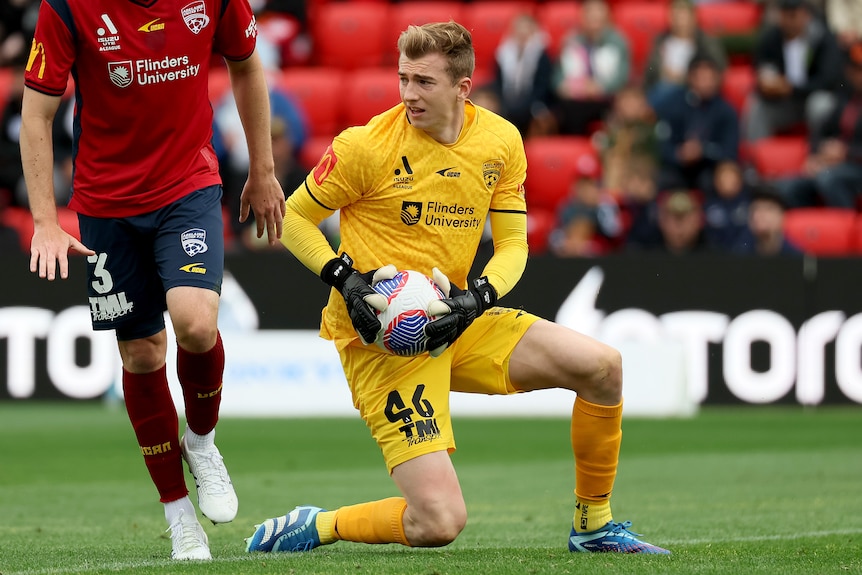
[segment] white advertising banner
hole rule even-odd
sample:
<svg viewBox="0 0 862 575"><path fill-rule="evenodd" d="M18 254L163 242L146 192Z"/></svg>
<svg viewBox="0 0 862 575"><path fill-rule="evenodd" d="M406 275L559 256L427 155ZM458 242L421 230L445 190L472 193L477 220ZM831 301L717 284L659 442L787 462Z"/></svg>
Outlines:
<svg viewBox="0 0 862 575"><path fill-rule="evenodd" d="M221 412L223 416L299 417L312 416L357 416L333 343L320 338L314 330L261 330L249 332L226 332L222 333L226 355L226 362ZM697 405L689 395L685 379L684 353L681 346L656 344L627 344L622 347L625 378L625 416L687 416L696 412ZM456 393L451 394L452 415L501 416L570 416L575 394L565 390L546 390L511 396L496 396ZM168 372L178 409L182 410L182 395L175 375L174 350L169 350Z"/></svg>

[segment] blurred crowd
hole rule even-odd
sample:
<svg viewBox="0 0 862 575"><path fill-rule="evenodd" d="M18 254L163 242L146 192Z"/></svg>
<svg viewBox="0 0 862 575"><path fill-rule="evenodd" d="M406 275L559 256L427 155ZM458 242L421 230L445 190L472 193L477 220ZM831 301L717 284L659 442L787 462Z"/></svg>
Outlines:
<svg viewBox="0 0 862 575"><path fill-rule="evenodd" d="M705 5L721 4L724 0L574 0L553 2L578 18L560 31L561 22L538 17L535 8L551 1L543 0L513 14L486 65L477 70L472 99L506 117L518 127L528 147L530 171L543 168L530 154L530 141L579 139L589 143L588 152L563 159L569 166L563 194L551 200L549 224L530 227L531 250L569 257L585 257L637 250L676 254L714 252L761 254L798 254L804 249L786 238L784 219L793 210L816 208L858 213L862 204L862 4L857 0L754 0L756 22L722 33L708 32L697 12ZM251 0L257 17L259 51L271 75L273 149L279 177L288 195L301 182L320 150L312 117L301 98L286 89L278 76L286 71L317 66L314 26L321 5L335 0ZM0 10L0 238L26 248L30 237L11 239L15 221L28 208L17 143L23 75L40 0L3 0ZM242 130L230 94L224 87L214 91L214 143L223 171L227 233L231 250L267 249L236 216L248 165ZM68 91L54 124L57 205L67 203L71 179L73 90ZM622 25L614 11L639 2L645 6L665 5L663 22L647 35ZM800 157L761 144L779 142L803 143ZM534 194L528 173L528 208ZM327 231L335 241L337 229L327 222Z"/></svg>

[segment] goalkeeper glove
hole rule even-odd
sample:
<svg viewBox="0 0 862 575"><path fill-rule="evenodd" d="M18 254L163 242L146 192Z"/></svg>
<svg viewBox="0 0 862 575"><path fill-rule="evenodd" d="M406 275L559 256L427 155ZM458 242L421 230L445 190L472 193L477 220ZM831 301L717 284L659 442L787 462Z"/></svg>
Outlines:
<svg viewBox="0 0 862 575"><path fill-rule="evenodd" d="M386 297L373 290L372 286L384 279L392 279L398 271L392 264L361 274L352 267L353 261L345 252L340 257L332 259L323 267L320 276L323 281L340 292L345 301L350 319L362 342L366 345L375 341L381 329L381 325L377 313L387 310L388 302Z"/></svg>
<svg viewBox="0 0 862 575"><path fill-rule="evenodd" d="M475 319L496 303L497 297L497 292L484 276L475 280L473 287L465 291L451 284L447 277L438 268L433 268L432 276L447 298L429 303L428 313L434 316L442 316L428 323L425 327L425 334L428 338L427 348L433 357L437 357L463 333Z"/></svg>

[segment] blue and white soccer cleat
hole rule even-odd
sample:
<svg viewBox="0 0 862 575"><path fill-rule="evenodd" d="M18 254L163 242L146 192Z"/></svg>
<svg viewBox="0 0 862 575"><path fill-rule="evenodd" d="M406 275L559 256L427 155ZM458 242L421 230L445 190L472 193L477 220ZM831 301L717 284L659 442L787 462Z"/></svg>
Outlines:
<svg viewBox="0 0 862 575"><path fill-rule="evenodd" d="M258 525L253 535L246 539L248 552L258 551L267 552L281 551L286 552L294 552L309 551L321 545L315 522L318 513L326 510L312 506L298 506L287 515L269 519Z"/></svg>
<svg viewBox="0 0 862 575"><path fill-rule="evenodd" d="M629 553L658 554L670 554L670 551L637 539L641 535L628 531L632 521L626 521L622 523L616 523L611 521L601 528L595 531L583 533L579 533L572 528L568 543L569 550L573 552L606 552Z"/></svg>

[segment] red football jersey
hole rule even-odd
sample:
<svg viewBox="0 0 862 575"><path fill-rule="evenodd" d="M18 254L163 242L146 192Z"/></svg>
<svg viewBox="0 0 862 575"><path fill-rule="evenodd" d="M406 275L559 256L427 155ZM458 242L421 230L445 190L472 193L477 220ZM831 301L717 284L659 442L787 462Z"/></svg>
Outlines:
<svg viewBox="0 0 862 575"><path fill-rule="evenodd" d="M76 103L74 126L74 175L71 208L92 217L122 217L150 212L203 187L220 183L217 160L212 145L212 108L208 99L209 63L214 52L236 62L250 57L255 49L256 25L248 0L43 0L25 73L25 85L42 93L59 96L65 92L70 72L74 80Z"/></svg>

